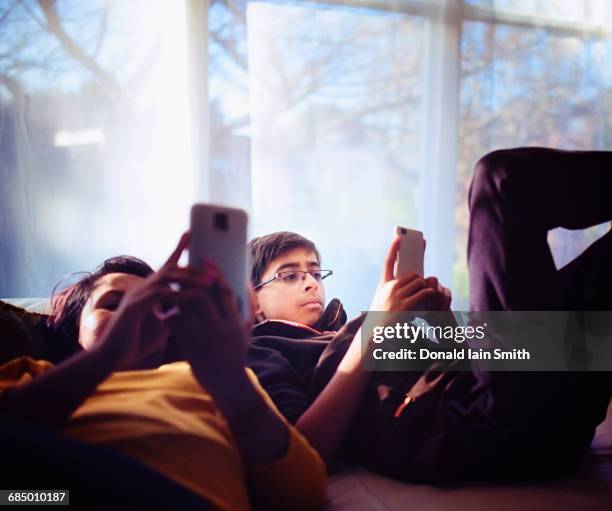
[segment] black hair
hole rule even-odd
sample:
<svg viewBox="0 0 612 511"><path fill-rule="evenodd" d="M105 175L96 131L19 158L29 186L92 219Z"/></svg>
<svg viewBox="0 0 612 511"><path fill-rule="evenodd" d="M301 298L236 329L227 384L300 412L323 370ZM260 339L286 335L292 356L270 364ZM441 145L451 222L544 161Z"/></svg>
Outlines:
<svg viewBox="0 0 612 511"><path fill-rule="evenodd" d="M248 243L250 254L250 278L253 286L257 286L260 282L261 278L271 262L286 252L299 248L303 248L314 252L319 263L321 263L321 257L319 252L314 243L310 240L296 233L287 231L280 231L263 236L254 238Z"/></svg>
<svg viewBox="0 0 612 511"><path fill-rule="evenodd" d="M48 325L53 332L60 335L70 347L66 346L63 355L55 358L64 358L81 349L78 343L80 320L81 313L94 288L96 283L102 276L112 273L122 273L134 275L144 278L155 272L148 264L137 258L123 255L107 259L92 272L82 272L69 276L83 275L77 282L66 286L61 286L66 279L62 279L54 289L51 300L51 313L48 320Z"/></svg>

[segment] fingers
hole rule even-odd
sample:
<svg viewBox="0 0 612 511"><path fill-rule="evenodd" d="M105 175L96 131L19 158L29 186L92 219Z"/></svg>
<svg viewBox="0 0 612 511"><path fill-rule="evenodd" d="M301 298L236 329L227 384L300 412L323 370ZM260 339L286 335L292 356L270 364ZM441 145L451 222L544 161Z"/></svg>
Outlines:
<svg viewBox="0 0 612 511"><path fill-rule="evenodd" d="M439 283L437 277L431 276L424 279L414 272L404 276L396 281L393 287L392 293L395 297L394 302L397 306L398 310L416 310L414 306L425 307L419 310L449 310L452 298L450 290Z"/></svg>
<svg viewBox="0 0 612 511"><path fill-rule="evenodd" d="M221 316L225 318L234 318L238 321L238 312L236 298L228 283L219 269L210 261L205 261L203 266L205 271L212 277L212 288L214 293L218 298L218 304Z"/></svg>
<svg viewBox="0 0 612 511"><path fill-rule="evenodd" d="M170 267L159 274L156 284L171 290L171 284L178 284L179 290L174 291L176 299L181 303L195 308L199 314L209 317L214 313L215 318L229 319L234 318L238 319L237 305L233 292L217 268L211 262L205 262L201 269L190 267Z"/></svg>
<svg viewBox="0 0 612 511"><path fill-rule="evenodd" d="M138 291L130 302L132 308L138 308L158 302L162 304L174 303L176 299L176 295L175 291L168 287L146 286Z"/></svg>
<svg viewBox="0 0 612 511"><path fill-rule="evenodd" d="M181 314L185 305L199 300L206 299L208 291L201 287L195 287L193 288L183 288L179 291L172 290L172 294L168 299L160 301L154 304L153 311L157 318L163 322L174 316L177 316Z"/></svg>
<svg viewBox="0 0 612 511"><path fill-rule="evenodd" d="M210 286L191 289L181 290L178 294L178 305L180 309L180 314L169 317L165 322L172 333L173 337L179 345L189 360L199 360L212 348L211 342L216 342L224 337L227 323L220 317L218 306L215 299L211 294Z"/></svg>
<svg viewBox="0 0 612 511"><path fill-rule="evenodd" d="M193 323L188 319L181 315L177 315L169 318L165 322L172 334L172 337L181 349L184 355L188 358L196 356L195 352L201 339L198 335L197 329L193 327ZM198 333L201 337L201 332Z"/></svg>
<svg viewBox="0 0 612 511"><path fill-rule="evenodd" d="M173 305L172 307L165 309L162 306L159 302L158 302L153 305L153 312L157 319L165 323L169 318L176 316L180 314L180 307L177 305Z"/></svg>
<svg viewBox="0 0 612 511"><path fill-rule="evenodd" d="M194 295L193 290L204 289L207 283L204 272L188 268L182 268L175 266L161 270L143 282L142 286L131 294L131 298L127 302L132 311L139 310L148 305L153 305L153 312L159 320L164 321L173 315L181 313L178 307L179 298L192 299Z"/></svg>
<svg viewBox="0 0 612 511"><path fill-rule="evenodd" d="M394 278L394 267L396 259L401 243L401 238L398 236L396 236L389 247L384 263L383 270L381 277L382 282L388 282Z"/></svg>
<svg viewBox="0 0 612 511"><path fill-rule="evenodd" d="M171 267L159 271L156 277L156 283L163 284L163 285L178 284L182 287L197 287L210 284L210 279L204 271L196 268L188 267L183 268L177 266Z"/></svg>
<svg viewBox="0 0 612 511"><path fill-rule="evenodd" d="M438 279L434 276L430 276L430 277L425 278L425 281L430 288L434 289L438 289L439 283Z"/></svg>
<svg viewBox="0 0 612 511"><path fill-rule="evenodd" d="M399 297L408 297L414 294L422 289L429 287L423 278L418 277L408 281L404 281L400 286L399 282L396 286L395 292L401 296Z"/></svg>
<svg viewBox="0 0 612 511"><path fill-rule="evenodd" d="M422 277L418 274L414 272L410 272L397 279L393 286L394 293L403 288L410 283L416 280L421 280L423 281Z"/></svg>
<svg viewBox="0 0 612 511"><path fill-rule="evenodd" d="M426 288L412 295L408 300L412 300L411 307L420 307L417 309L413 308L412 310L443 311L449 311L452 298L451 291L439 285L439 289Z"/></svg>
<svg viewBox="0 0 612 511"><path fill-rule="evenodd" d="M203 288L195 289L183 290L178 293L178 305L180 309L180 320L185 328L200 336L205 335L212 328L217 328L222 322L218 307L215 302L214 298L211 294L210 289Z"/></svg>
<svg viewBox="0 0 612 511"><path fill-rule="evenodd" d="M439 297L438 293L429 287L426 287L400 302L400 310L409 311L427 311L436 309L436 302Z"/></svg>
<svg viewBox="0 0 612 511"><path fill-rule="evenodd" d="M443 292L444 298L442 306L442 310L450 310L451 305L452 301L452 294L449 288L443 287Z"/></svg>
<svg viewBox="0 0 612 511"><path fill-rule="evenodd" d="M165 322L168 326L173 334L173 338L183 350L185 354L190 353L191 345L193 342L193 329L187 328L183 319L178 315L168 317Z"/></svg>
<svg viewBox="0 0 612 511"><path fill-rule="evenodd" d="M225 317L234 315L238 315L236 300L229 286L220 272L212 262L206 261L201 268L186 267L184 268L178 267L178 262L183 252L188 245L190 238L190 232L186 231L181 237L177 246L168 259L156 274L155 282L169 287L172 284L178 284L181 289L186 288L209 287L217 298L216 303L220 314Z"/></svg>
<svg viewBox="0 0 612 511"><path fill-rule="evenodd" d="M179 241L177 246L172 253L166 262L162 266L159 270L165 269L169 267L176 266L183 252L188 245L190 240L191 234L188 230L187 232L183 233Z"/></svg>

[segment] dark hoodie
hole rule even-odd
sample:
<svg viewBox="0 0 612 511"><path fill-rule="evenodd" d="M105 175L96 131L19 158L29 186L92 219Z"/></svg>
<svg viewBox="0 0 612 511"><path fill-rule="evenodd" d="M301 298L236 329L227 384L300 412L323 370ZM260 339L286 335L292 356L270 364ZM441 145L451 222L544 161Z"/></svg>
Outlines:
<svg viewBox="0 0 612 511"><path fill-rule="evenodd" d="M253 331L253 339L247 353L247 364L256 374L260 382L280 411L291 423L295 423L308 408L332 376L362 321L360 317L346 324L347 316L339 299L332 299L326 308L317 324L312 327L283 320L267 320L254 326Z"/></svg>
<svg viewBox="0 0 612 511"><path fill-rule="evenodd" d="M563 472L572 466L588 448L594 429L592 421L578 420L573 407L566 402L548 408L541 405L555 395L573 396L579 386L562 374L494 373L486 383L470 371L453 369L455 362L441 366L435 363L426 371L373 372L339 456L379 472L405 480L433 483L442 483L471 480L507 480L546 476ZM361 316L346 323L346 314L339 300L334 299L328 305L318 323L312 327L286 321L270 320L260 323L253 328L253 339L247 353L247 362L282 414L292 423L296 423L331 379L363 320Z"/></svg>

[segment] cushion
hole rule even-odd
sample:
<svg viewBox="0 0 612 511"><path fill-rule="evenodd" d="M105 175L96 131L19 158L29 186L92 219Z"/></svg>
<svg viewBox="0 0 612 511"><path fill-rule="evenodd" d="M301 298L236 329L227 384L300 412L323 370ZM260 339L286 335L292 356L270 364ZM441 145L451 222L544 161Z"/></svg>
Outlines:
<svg viewBox="0 0 612 511"><path fill-rule="evenodd" d="M11 304L5 301L0 300L0 365L20 356L27 356L37 359L49 360L55 363L61 359L60 353L66 353L66 348L71 344L64 336L53 331L47 324L48 315L29 311Z"/></svg>
<svg viewBox="0 0 612 511"><path fill-rule="evenodd" d="M29 312L35 312L41 314L48 314L50 310L50 300L47 298L14 298L10 299L0 299L2 301L15 306L26 310Z"/></svg>

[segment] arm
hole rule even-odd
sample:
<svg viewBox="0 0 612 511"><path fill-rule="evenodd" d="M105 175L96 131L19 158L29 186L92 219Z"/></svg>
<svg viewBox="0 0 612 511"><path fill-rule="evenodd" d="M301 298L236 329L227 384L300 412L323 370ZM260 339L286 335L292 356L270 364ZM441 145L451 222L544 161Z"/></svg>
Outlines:
<svg viewBox="0 0 612 511"><path fill-rule="evenodd" d="M361 329L359 329L331 380L308 409L295 424L297 428L317 450L326 462L331 461L344 438L356 411L369 378L369 373L363 370L361 363Z"/></svg>
<svg viewBox="0 0 612 511"><path fill-rule="evenodd" d="M317 453L302 436L283 419L261 387L253 374L241 368L235 372L224 372L225 376L207 376L208 389L214 397L216 404L228 422L245 463L252 496L258 508L270 510L310 510L321 509L325 498L326 482L326 474L325 465Z"/></svg>
<svg viewBox="0 0 612 511"><path fill-rule="evenodd" d="M251 321L247 322L246 328L242 326L231 291L217 270L209 266L202 270L200 287L179 292L180 314L168 320L174 336L188 358L195 378L212 396L217 407L226 420L245 464L254 497L264 509L321 509L325 496L325 467L318 454L297 431L287 424L258 383L255 376L244 369L244 353Z"/></svg>
<svg viewBox="0 0 612 511"><path fill-rule="evenodd" d="M298 432L286 423L256 380L255 376L250 377L243 367L218 366L220 370L215 373L209 370L206 375L194 373L197 379L202 382L213 397L216 405L228 423L245 464L253 500L262 509L283 511L287 509L302 510L321 509L325 498L326 480L325 466L318 454Z"/></svg>
<svg viewBox="0 0 612 511"><path fill-rule="evenodd" d="M53 428L60 426L84 400L92 394L97 386L112 372L115 364L102 350L93 350L89 352L82 352L56 367L35 378L31 382L4 390L0 400L0 415L17 419L25 420L43 426Z"/></svg>
<svg viewBox="0 0 612 511"><path fill-rule="evenodd" d="M267 462L279 459L286 453L289 442L289 432L286 424L268 405L251 381L242 365L238 365L232 368L227 365L217 365L216 369L206 368L206 374L202 374L198 369L194 369L194 375L198 381L202 383L214 398L216 405L226 420L232 432L240 450L243 460L247 463L258 463Z"/></svg>
<svg viewBox="0 0 612 511"><path fill-rule="evenodd" d="M265 402L245 373L244 362L247 334L251 325L242 325L231 290L218 271L212 264L206 263L203 269L189 268L193 275L198 275L198 283L188 288L184 288L177 294L181 313L169 318L167 322L188 360L195 378L213 397L217 406L228 422L245 462L266 462L281 457L288 447L288 431L285 423Z"/></svg>
<svg viewBox="0 0 612 511"><path fill-rule="evenodd" d="M257 339L252 339L248 347L247 356L249 368L255 373L259 384L265 391L281 414L289 423L294 424L308 408L311 403L308 387L291 363L281 352L266 346L259 345Z"/></svg>
<svg viewBox="0 0 612 511"><path fill-rule="evenodd" d="M289 436L289 444L286 452L280 460L264 463L252 463L247 466L252 495L256 503L256 508L284 511L288 509L303 510L317 510L322 508L325 500L326 490L326 470L325 465L318 454L301 434L294 427L287 425ZM269 407L280 417L280 413L270 398L259 384L255 375L248 370L254 385Z"/></svg>
<svg viewBox="0 0 612 511"><path fill-rule="evenodd" d="M24 384L5 390L0 401L0 414L6 416L29 421L52 428L62 425L77 407L95 391L96 387L114 371L138 366L140 359L165 348L167 333L163 333L163 325L153 314L153 305L173 294L167 284L169 280L189 285L191 276L177 272L175 265L189 238L184 235L178 246L162 269L127 291L120 304L91 350L82 352ZM151 329L159 333L153 337L143 334Z"/></svg>
<svg viewBox="0 0 612 511"><path fill-rule="evenodd" d="M318 451L327 462L332 460L345 437L357 409L370 376L364 369L361 362L361 329L358 330L331 380L296 424L298 429ZM386 257L380 282L370 308L374 311L387 311L430 310L443 307L448 297L443 288L439 289L437 280L426 280L413 273L397 279L393 275L393 268L400 241L397 237L391 245Z"/></svg>
<svg viewBox="0 0 612 511"><path fill-rule="evenodd" d="M95 391L96 387L114 371L137 365L139 357L147 354L161 347L164 341L163 336L146 343L142 338L142 329L152 327L150 309L158 297L167 291L158 291L159 283L148 279L143 281L143 285L126 293L119 308L106 326L100 338L89 351L83 351L24 384L7 389L0 400L0 414L14 418L26 420L44 426L54 428L61 426L80 404Z"/></svg>

